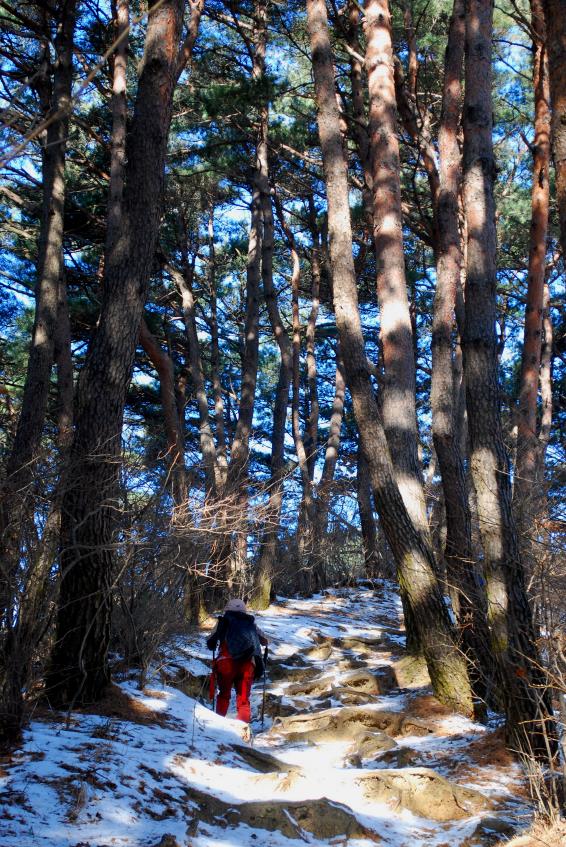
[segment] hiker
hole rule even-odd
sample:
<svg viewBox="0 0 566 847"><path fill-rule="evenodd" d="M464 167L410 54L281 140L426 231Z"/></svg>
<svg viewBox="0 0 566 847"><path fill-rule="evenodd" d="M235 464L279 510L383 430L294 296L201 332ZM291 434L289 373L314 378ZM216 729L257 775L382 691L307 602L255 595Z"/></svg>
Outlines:
<svg viewBox="0 0 566 847"><path fill-rule="evenodd" d="M249 725L251 715L249 698L253 681L261 677L264 669L261 646L266 646L268 642L267 638L256 625L253 615L249 614L245 602L240 599L231 599L226 605L223 615L219 619L216 627L206 642L209 649L214 651L220 645L219 654L212 665L217 677L219 692L216 705L216 712L225 717L229 707L232 687L236 689L237 718Z"/></svg>

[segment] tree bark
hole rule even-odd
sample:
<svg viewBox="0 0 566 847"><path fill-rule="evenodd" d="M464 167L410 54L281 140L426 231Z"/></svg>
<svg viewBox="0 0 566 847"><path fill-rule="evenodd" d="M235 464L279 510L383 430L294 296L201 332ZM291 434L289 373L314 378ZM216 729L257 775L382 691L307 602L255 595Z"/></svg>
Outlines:
<svg viewBox="0 0 566 847"><path fill-rule="evenodd" d="M329 503L331 495L331 488L338 459L343 418L346 386L344 375L344 366L339 345L338 344L336 354L335 388L323 468L320 481L317 487L316 510L316 549L322 552L324 548L324 538L327 532Z"/></svg>
<svg viewBox="0 0 566 847"><path fill-rule="evenodd" d="M466 21L464 128L464 201L467 224L467 263L464 334L462 340L471 451L471 470L477 499L479 524L485 558L488 607L492 649L499 673L499 687L506 714L508 739L511 746L525 756L536 755L548 760L548 751L555 749L555 731L545 678L535 644L535 637L511 506L511 490L508 461L501 430L496 327L496 239L493 185L495 170L492 139L491 68L492 0L467 0Z"/></svg>
<svg viewBox="0 0 566 847"><path fill-rule="evenodd" d="M410 518L396 483L386 438L372 390L359 313L355 271L353 259L347 169L343 151L338 110L335 94L333 59L329 36L325 3L321 0L307 0L307 14L313 66L318 123L328 204L328 222L335 313L345 367L346 381L350 390L361 440L361 448L368 463L374 498L390 545L395 556L401 590L414 611L419 633L434 689L439 698L467 714L471 714L471 698L465 663L456 646L454 635L434 572L433 557L426 535L417 528Z"/></svg>
<svg viewBox="0 0 566 847"><path fill-rule="evenodd" d="M171 480L171 491L175 508L182 508L186 502L187 494L186 471L184 457L185 449L183 433L181 429L177 406L174 370L172 359L161 347L150 331L144 319L142 319L140 330L140 344L157 372L159 379L161 401L167 446L166 458Z"/></svg>
<svg viewBox="0 0 566 847"><path fill-rule="evenodd" d="M268 179L263 178L261 198L263 221L262 264L262 276L264 295L272 331L279 348L280 362L278 382L275 396L272 431L271 474L269 489L269 501L266 512L265 527L262 537L254 591L254 604L256 608L266 608L269 604L279 535L285 471L284 448L289 393L293 363L292 345L281 317L277 299L277 294L273 281L273 249L274 233L273 210ZM300 274L298 253L292 246L293 276ZM280 209L280 217L285 228L284 213Z"/></svg>
<svg viewBox="0 0 566 847"><path fill-rule="evenodd" d="M400 166L396 116L396 105L390 13L387 0L366 0L365 28L367 43L366 56L369 96L369 132L373 187L373 221L377 268L377 290L380 309L380 336L384 369L381 402L383 421L397 481L404 502L414 524L425 537L429 534L421 470L418 454L418 437L415 400L416 393L413 336L405 273L400 186Z"/></svg>
<svg viewBox="0 0 566 847"><path fill-rule="evenodd" d="M63 266L63 246L65 191L65 163L73 70L72 65L76 10L76 0L67 0L59 5L55 43L55 63L49 113L59 116L49 124L42 150L42 183L43 191L37 262L37 281L35 291L35 315L21 407L14 440L6 465L6 474L0 492L0 623L10 629L17 568L20 560L21 536L25 516L30 512L26 504L43 431L49 392L59 311L59 289Z"/></svg>
<svg viewBox="0 0 566 847"><path fill-rule="evenodd" d="M228 464L227 457L226 431L224 417L224 404L220 374L220 354L218 328L217 299L216 267L214 237L214 207L212 203L208 223L209 262L208 271L208 280L210 300L211 367L211 375L214 404L214 417L216 436L218 470L220 482L220 487L222 490L226 482Z"/></svg>
<svg viewBox="0 0 566 847"><path fill-rule="evenodd" d="M462 255L459 225L459 197L461 177L461 156L458 138L461 113L461 78L463 67L465 32L465 13L463 0L455 0L448 34L439 136L439 188L437 196L433 198L437 238L436 261L436 282L432 334L432 365L431 398L433 441L441 472L446 518L446 540L444 553L450 594L455 598L454 609L460 630L463 648L469 660L475 712L478 719L485 718L486 681L491 678L491 662L489 657L487 622L474 560L466 475L458 435L456 401L460 387L455 383L452 340L457 292L459 288L462 269Z"/></svg>
<svg viewBox="0 0 566 847"><path fill-rule="evenodd" d="M227 566L228 584L231 590L242 591L242 584L248 575L238 573L244 566L243 555L245 543L241 540L247 536L247 517L248 499L245 487L249 458L249 445L252 429L259 356L259 307L260 283L262 276L262 241L263 237L262 182L268 179L268 104L261 104L259 110L258 132L256 146L256 159L251 181L251 216L246 279L244 345L242 358L240 400L237 421L232 442L227 476L226 495L229 500L229 508L236 533L236 542L230 551L227 539L222 543L221 556ZM252 81L261 82L265 73L265 58L267 42L267 16L268 0L257 0L254 9Z"/></svg>
<svg viewBox="0 0 566 847"><path fill-rule="evenodd" d="M112 11L114 22L114 37L119 40L113 58L112 96L111 101L112 126L110 166L110 176L108 194L107 223L105 250L107 255L111 254L120 235L126 158L127 104L127 63L129 39L129 0L112 0Z"/></svg>
<svg viewBox="0 0 566 847"><path fill-rule="evenodd" d="M169 265L168 270L172 277L180 294L187 348L187 362L191 385L196 398L199 420L199 433L200 449L204 467L205 485L207 496L215 496L220 493L222 482L216 454L216 448L211 426L209 408L196 320L196 306L192 289L192 270L186 257L184 273L181 273Z"/></svg>
<svg viewBox="0 0 566 847"><path fill-rule="evenodd" d="M358 507L360 518L364 559L364 567L365 575L369 578L374 578L381 575L380 558L379 553L377 531L373 510L369 472L367 463L360 448L358 448L356 486Z"/></svg>
<svg viewBox="0 0 566 847"><path fill-rule="evenodd" d="M57 370L57 421L59 453L57 463L60 472L38 551L28 557L27 567L20 578L22 587L17 601L17 614L15 625L7 632L2 644L0 675L0 749L5 745L9 747L19 741L26 714L25 692L29 690L32 679L33 664L41 643L52 621L51 608L56 597L57 578L53 576L60 538L62 496L66 485L68 452L72 441L73 399L73 371L69 314L65 279L62 273L59 283L58 316L54 344L54 358Z"/></svg>
<svg viewBox="0 0 566 847"><path fill-rule="evenodd" d="M550 91L552 103L552 148L556 179L556 193L560 230L560 237L563 260L566 255L566 0L543 0L546 22Z"/></svg>
<svg viewBox="0 0 566 847"><path fill-rule="evenodd" d="M537 412L543 329L543 314L550 193L549 177L551 117L547 54L547 41L542 0L531 0L531 18L533 34L533 85L535 104L531 201L531 222L529 252L529 265L524 334L517 416L517 445L513 500L522 551L529 561L533 556L529 532L544 499L541 493L539 474L541 445L537 430Z"/></svg>
<svg viewBox="0 0 566 847"><path fill-rule="evenodd" d="M297 530L299 555L302 560L304 556L310 557L313 542L314 510L313 487L309 470L309 458L302 432L300 416L300 369L301 335L299 304L300 267L298 254L293 243L294 267L292 278L292 388L291 407L292 433L301 477L302 493Z"/></svg>
<svg viewBox="0 0 566 847"><path fill-rule="evenodd" d="M362 49L359 39L360 13L360 7L356 0L348 0L348 20L346 33L347 41L352 51L349 55L352 116L352 133L357 150L364 177L364 184L362 190L362 198L365 222L367 229L367 236L373 243L373 209L372 190L373 182L370 158L370 151L367 121L364 97Z"/></svg>
<svg viewBox="0 0 566 847"><path fill-rule="evenodd" d="M92 336L78 386L76 430L71 455L72 485L68 485L63 504L63 527L62 577L55 644L47 689L48 695L57 706L100 699L109 681L107 655L110 627L114 539L119 523L120 505L117 488L124 404L130 379L157 238L164 184L164 168L185 0L164 0L160 5L150 5L143 59L140 66L138 87L128 144L120 235L105 261L102 304L98 325Z"/></svg>

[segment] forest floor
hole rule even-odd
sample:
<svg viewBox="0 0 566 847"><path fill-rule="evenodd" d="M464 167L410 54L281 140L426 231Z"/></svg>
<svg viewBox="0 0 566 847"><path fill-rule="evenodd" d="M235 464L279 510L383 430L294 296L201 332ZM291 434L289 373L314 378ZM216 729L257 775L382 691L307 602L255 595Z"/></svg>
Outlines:
<svg viewBox="0 0 566 847"><path fill-rule="evenodd" d="M25 735L24 745L0 765L0 847L205 847L331 845L402 847L468 847L497 844L528 826L533 813L523 775L505 749L497 718L486 727L452 714L432 697L425 668L405 655L399 602L392 585L381 583L375 589L337 589L306 599L280 600L259 616L260 625L270 639L271 659L269 665L264 730L260 725L261 683L255 685L252 700L254 737L251 744L242 741L243 723L215 715L206 704L208 665L203 632L178 637L165 646L143 692L132 677L120 679L96 713L37 713Z"/></svg>

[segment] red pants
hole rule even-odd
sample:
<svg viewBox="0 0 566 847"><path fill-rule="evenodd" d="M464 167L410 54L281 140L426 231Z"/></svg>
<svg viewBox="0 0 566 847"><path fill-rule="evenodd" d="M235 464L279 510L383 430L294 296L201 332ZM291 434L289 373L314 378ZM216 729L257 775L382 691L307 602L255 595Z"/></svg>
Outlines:
<svg viewBox="0 0 566 847"><path fill-rule="evenodd" d="M220 657L216 663L216 668L219 693L217 698L216 711L219 715L225 716L229 708L232 686L236 688L236 695L237 715L239 720L249 723L251 715L249 698L254 677L254 665L251 659L238 661L228 657Z"/></svg>

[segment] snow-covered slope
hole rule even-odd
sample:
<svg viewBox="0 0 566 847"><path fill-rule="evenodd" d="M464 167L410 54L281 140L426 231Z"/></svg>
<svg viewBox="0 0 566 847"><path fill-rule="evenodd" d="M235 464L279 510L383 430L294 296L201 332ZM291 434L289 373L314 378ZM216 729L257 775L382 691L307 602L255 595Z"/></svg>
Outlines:
<svg viewBox="0 0 566 847"><path fill-rule="evenodd" d="M261 685L256 683L252 701L255 736L252 746L242 741L242 723L218 716L182 690L206 696L207 654L202 633L179 637L166 646L146 690L138 690L133 679L122 679L96 714L39 714L26 732L24 745L0 769L0 847L106 847L122 845L154 847L169 833L179 846L348 844L352 847L379 843L393 847L428 845L490 845L509 827L528 823L530 812L520 772L505 753L496 725L487 728L448 713L430 695L422 669L409 666L403 656L403 641L398 600L391 586L383 583L376 589L339 589L308 599L280 600L261 616L261 627L270 638L272 657L264 732L260 727Z"/></svg>

